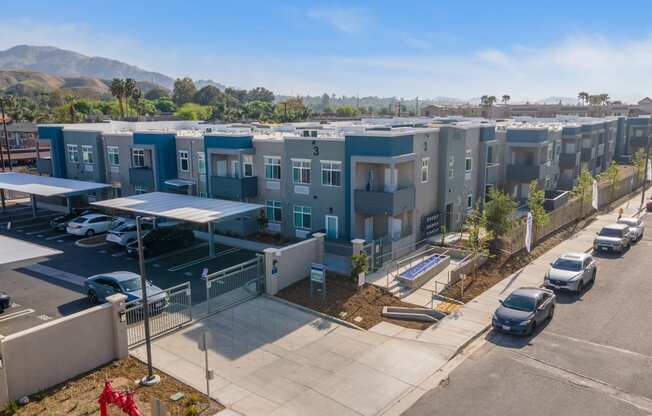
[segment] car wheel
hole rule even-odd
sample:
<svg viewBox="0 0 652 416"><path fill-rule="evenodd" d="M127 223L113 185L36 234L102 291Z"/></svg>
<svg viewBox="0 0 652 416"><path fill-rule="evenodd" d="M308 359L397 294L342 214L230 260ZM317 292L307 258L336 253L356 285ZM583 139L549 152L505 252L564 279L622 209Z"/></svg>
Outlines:
<svg viewBox="0 0 652 416"><path fill-rule="evenodd" d="M95 305L98 304L98 298L96 293L92 290L91 289L88 293L88 298L89 302L91 305Z"/></svg>
<svg viewBox="0 0 652 416"><path fill-rule="evenodd" d="M555 309L555 305L551 306L548 316L548 319L551 320L553 318Z"/></svg>
<svg viewBox="0 0 652 416"><path fill-rule="evenodd" d="M597 273L597 269L594 269L592 273L591 282L592 283L594 283L596 278Z"/></svg>
<svg viewBox="0 0 652 416"><path fill-rule="evenodd" d="M94 236L95 233L93 229L89 229L85 234L86 237L90 237Z"/></svg>
<svg viewBox="0 0 652 416"><path fill-rule="evenodd" d="M576 290L576 294L581 294L583 290L583 281L579 280L581 281L579 282Z"/></svg>
<svg viewBox="0 0 652 416"><path fill-rule="evenodd" d="M532 335L535 331L537 326L536 321L533 321L529 326L528 330L527 331L527 335Z"/></svg>

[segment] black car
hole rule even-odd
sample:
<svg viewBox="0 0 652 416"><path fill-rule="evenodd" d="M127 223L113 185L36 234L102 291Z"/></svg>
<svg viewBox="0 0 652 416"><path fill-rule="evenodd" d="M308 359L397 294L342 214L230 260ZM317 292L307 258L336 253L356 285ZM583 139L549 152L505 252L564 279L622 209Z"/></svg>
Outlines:
<svg viewBox="0 0 652 416"><path fill-rule="evenodd" d="M144 253L145 257L161 254L175 250L188 247L192 245L195 239L193 231L188 228L182 228L175 227L171 228L157 228L147 232L143 238ZM138 244L137 240L126 245L127 253L131 255L138 255Z"/></svg>
<svg viewBox="0 0 652 416"><path fill-rule="evenodd" d="M492 323L493 328L498 331L512 334L527 335L532 334L538 325L553 317L556 300L556 297L553 291L548 289L535 287L525 287L517 289L513 292L504 300L500 301L500 306L495 312L493 316Z"/></svg>
<svg viewBox="0 0 652 416"><path fill-rule="evenodd" d="M56 217L50 221L50 227L57 230L65 231L67 224L72 220L80 216L96 212L90 209L73 209L70 213Z"/></svg>
<svg viewBox="0 0 652 416"><path fill-rule="evenodd" d="M9 296L7 293L0 291L0 313L9 308L11 304L11 301Z"/></svg>

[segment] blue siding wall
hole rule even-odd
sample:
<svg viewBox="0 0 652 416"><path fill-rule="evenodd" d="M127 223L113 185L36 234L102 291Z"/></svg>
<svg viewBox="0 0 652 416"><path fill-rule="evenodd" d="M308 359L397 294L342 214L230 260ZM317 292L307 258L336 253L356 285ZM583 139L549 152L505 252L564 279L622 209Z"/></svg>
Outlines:
<svg viewBox="0 0 652 416"><path fill-rule="evenodd" d="M154 179L158 181L158 189L161 190L165 189L165 180L177 178L176 136L174 133L147 133L137 132L133 134L134 144L147 145L152 145L156 149L155 153L158 177Z"/></svg>
<svg viewBox="0 0 652 416"><path fill-rule="evenodd" d="M490 126L492 127L481 127L480 130L480 137L481 141L491 141L495 139L495 126Z"/></svg>
<svg viewBox="0 0 652 416"><path fill-rule="evenodd" d="M39 138L45 139L49 139L51 144L51 149L50 149L52 165L52 176L60 178L67 178L67 174L65 154L65 149L63 135L63 127L59 126L39 126L38 129Z"/></svg>
<svg viewBox="0 0 652 416"><path fill-rule="evenodd" d="M252 148L253 146L252 140L253 140L252 136L237 137L229 136L205 135L204 140L205 148L214 148L237 149Z"/></svg>
<svg viewBox="0 0 652 416"><path fill-rule="evenodd" d="M506 141L512 143L537 143L544 142L548 140L548 129L508 129L506 135Z"/></svg>

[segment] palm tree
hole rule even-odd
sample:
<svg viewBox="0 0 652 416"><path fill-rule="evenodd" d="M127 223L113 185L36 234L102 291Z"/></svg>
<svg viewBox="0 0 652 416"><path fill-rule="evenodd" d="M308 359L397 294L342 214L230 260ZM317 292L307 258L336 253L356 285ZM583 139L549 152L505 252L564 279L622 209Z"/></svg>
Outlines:
<svg viewBox="0 0 652 416"><path fill-rule="evenodd" d="M585 104L589 102L589 94L586 92L583 91L578 94L578 99L580 102Z"/></svg>
<svg viewBox="0 0 652 416"><path fill-rule="evenodd" d="M143 112L141 103L143 95L141 90L139 88L135 88L132 93L130 99L133 107L135 108L137 116L141 114Z"/></svg>
<svg viewBox="0 0 652 416"><path fill-rule="evenodd" d="M608 94L604 93L603 94L599 94L600 100L603 106L609 104L609 100L610 98Z"/></svg>
<svg viewBox="0 0 652 416"><path fill-rule="evenodd" d="M125 85L124 92L125 101L127 104L127 114L129 115L130 111L129 110L129 102L133 99L135 92L138 88L135 80L130 78L126 78L124 82L124 87Z"/></svg>
<svg viewBox="0 0 652 416"><path fill-rule="evenodd" d="M502 97L502 101L505 105L511 100L511 96L507 94L504 94Z"/></svg>
<svg viewBox="0 0 652 416"><path fill-rule="evenodd" d="M488 96L486 100L487 106L491 107L497 100L497 98L495 96L491 95L492 96Z"/></svg>
<svg viewBox="0 0 652 416"><path fill-rule="evenodd" d="M488 95L482 95L480 101L481 106L486 106L488 101Z"/></svg>
<svg viewBox="0 0 652 416"><path fill-rule="evenodd" d="M114 78L110 85L110 91L113 97L117 99L119 105L120 115L121 118L124 118L125 114L124 104L125 92L125 81L122 79Z"/></svg>
<svg viewBox="0 0 652 416"><path fill-rule="evenodd" d="M68 112L70 116L70 122L75 124L76 120L76 112L75 105L78 98L75 94L69 94L64 98L64 102L69 106L68 111Z"/></svg>

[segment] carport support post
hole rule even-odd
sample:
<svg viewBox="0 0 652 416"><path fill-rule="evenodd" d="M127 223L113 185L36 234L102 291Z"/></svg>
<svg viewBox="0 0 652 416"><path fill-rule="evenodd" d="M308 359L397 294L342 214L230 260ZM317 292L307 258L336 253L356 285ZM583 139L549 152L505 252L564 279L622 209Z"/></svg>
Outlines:
<svg viewBox="0 0 652 416"><path fill-rule="evenodd" d="M316 250L316 262L323 265L325 257L324 253L325 249L325 233L318 232L311 235L315 238L317 243Z"/></svg>
<svg viewBox="0 0 652 416"><path fill-rule="evenodd" d="M207 223L208 229L208 236L209 252L209 256L214 258L215 254L214 239L214 235L213 222L209 222Z"/></svg>
<svg viewBox="0 0 652 416"><path fill-rule="evenodd" d="M37 216L37 204L36 200L35 195L31 194L30 196L32 209L32 213L34 218L38 217Z"/></svg>
<svg viewBox="0 0 652 416"><path fill-rule="evenodd" d="M3 214L4 213L6 208L5 192L4 189L0 189L0 197L2 209Z"/></svg>
<svg viewBox="0 0 652 416"><path fill-rule="evenodd" d="M149 314L149 307L147 289L146 270L144 260L143 239L142 235L141 216L137 216L136 220L139 262L142 298L142 307L143 311L145 336L147 359L148 375L141 380L141 385L151 385L160 383L160 378L154 375L153 372L151 352L151 346Z"/></svg>
<svg viewBox="0 0 652 416"><path fill-rule="evenodd" d="M68 214L71 214L72 212L72 201L70 196L67 196L66 199L67 210Z"/></svg>

